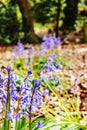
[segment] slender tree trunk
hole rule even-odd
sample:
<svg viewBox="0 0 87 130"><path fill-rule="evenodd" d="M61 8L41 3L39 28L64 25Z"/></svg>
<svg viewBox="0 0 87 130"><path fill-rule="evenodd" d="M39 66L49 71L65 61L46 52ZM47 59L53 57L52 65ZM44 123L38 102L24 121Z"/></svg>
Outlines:
<svg viewBox="0 0 87 130"><path fill-rule="evenodd" d="M32 13L30 4L28 0L17 0L17 2L19 5L20 10L22 14L23 24L23 30L25 33L32 32L30 33L34 34L34 25Z"/></svg>
<svg viewBox="0 0 87 130"><path fill-rule="evenodd" d="M59 28L59 22L61 9L61 5L60 0L58 0L57 6L57 10L56 23L56 37L58 37L59 33L58 34Z"/></svg>
<svg viewBox="0 0 87 130"><path fill-rule="evenodd" d="M59 34L59 32L58 34L59 28L59 22L61 9L61 4L60 0L57 0L59 1L55 4L56 10L56 17L55 22L56 22L54 26L54 31L57 38Z"/></svg>
<svg viewBox="0 0 87 130"><path fill-rule="evenodd" d="M78 4L79 0L66 0L67 5L64 10L65 17L63 25L64 30L65 29L70 29L71 27L71 29L75 27L73 26L75 23L76 18L77 20L78 8Z"/></svg>

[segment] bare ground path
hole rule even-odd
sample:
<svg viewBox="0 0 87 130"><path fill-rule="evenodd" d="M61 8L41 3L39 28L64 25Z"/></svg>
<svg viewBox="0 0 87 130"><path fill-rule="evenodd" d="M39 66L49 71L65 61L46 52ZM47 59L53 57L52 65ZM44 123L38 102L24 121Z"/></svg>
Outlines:
<svg viewBox="0 0 87 130"><path fill-rule="evenodd" d="M74 61L74 65L70 67L66 68L66 70L65 70L68 74L72 76L76 76L78 80L78 85L80 89L81 104L80 109L83 111L87 111L87 44L71 44L63 46L63 55L67 57L68 59L72 59Z"/></svg>

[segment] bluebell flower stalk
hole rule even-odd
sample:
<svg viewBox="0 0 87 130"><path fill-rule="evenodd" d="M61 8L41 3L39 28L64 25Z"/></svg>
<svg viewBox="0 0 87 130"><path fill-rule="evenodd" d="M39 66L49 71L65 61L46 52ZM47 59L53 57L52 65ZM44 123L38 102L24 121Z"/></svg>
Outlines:
<svg viewBox="0 0 87 130"><path fill-rule="evenodd" d="M9 66L7 66L8 77L7 88L7 96L6 109L6 115L5 116L6 120L5 118L6 122L6 128L5 126L6 130L10 130L10 120L7 120L8 112L10 112L10 79L11 67Z"/></svg>
<svg viewBox="0 0 87 130"><path fill-rule="evenodd" d="M34 96L35 94L36 89L37 90L41 83L42 82L38 79L35 79L33 82L33 87L31 99L30 104L29 117L29 130L32 130L31 125L32 124L31 117L32 108Z"/></svg>
<svg viewBox="0 0 87 130"><path fill-rule="evenodd" d="M35 89L33 89L32 95L30 103L30 107L29 118L29 130L33 130L31 128L31 123L32 125L31 121L31 117L32 105L34 95L35 91Z"/></svg>

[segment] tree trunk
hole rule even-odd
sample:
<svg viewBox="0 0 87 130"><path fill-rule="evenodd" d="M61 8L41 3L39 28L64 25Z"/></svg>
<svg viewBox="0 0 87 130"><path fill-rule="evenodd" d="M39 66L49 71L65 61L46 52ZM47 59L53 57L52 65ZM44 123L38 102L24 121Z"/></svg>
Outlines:
<svg viewBox="0 0 87 130"><path fill-rule="evenodd" d="M59 28L59 22L61 9L61 5L60 0L58 0L57 6L57 10L56 23L57 23L56 26L56 37L58 37L59 33L58 34Z"/></svg>
<svg viewBox="0 0 87 130"><path fill-rule="evenodd" d="M66 0L67 5L64 10L65 17L63 25L64 30L65 29L72 29L75 27L73 26L75 23L76 18L77 20L78 8L78 4L79 0Z"/></svg>
<svg viewBox="0 0 87 130"><path fill-rule="evenodd" d="M30 3L29 4L28 0L17 0L17 2L19 5L20 10L22 14L23 24L23 30L25 33L32 32L30 33L34 34L34 25L32 13Z"/></svg>

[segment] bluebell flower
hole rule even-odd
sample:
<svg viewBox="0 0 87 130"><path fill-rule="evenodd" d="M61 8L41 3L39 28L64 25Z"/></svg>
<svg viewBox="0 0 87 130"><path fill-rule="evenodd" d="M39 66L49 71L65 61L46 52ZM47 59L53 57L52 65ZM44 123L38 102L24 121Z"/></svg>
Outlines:
<svg viewBox="0 0 87 130"><path fill-rule="evenodd" d="M0 97L1 100L2 98L2 102L5 104L6 104L7 92L3 89L5 88L0 88L0 94L1 92Z"/></svg>
<svg viewBox="0 0 87 130"><path fill-rule="evenodd" d="M2 69L0 69L0 76L2 73Z"/></svg>
<svg viewBox="0 0 87 130"><path fill-rule="evenodd" d="M30 54L36 53L35 52L35 51L34 47L33 47L28 44L27 47L28 50Z"/></svg>
<svg viewBox="0 0 87 130"><path fill-rule="evenodd" d="M40 74L41 78L45 78L45 80L53 79L52 78L52 76L58 74L59 71L61 70L62 66L61 66L56 58L56 55L50 55L47 59L47 61L43 66L40 72Z"/></svg>
<svg viewBox="0 0 87 130"><path fill-rule="evenodd" d="M46 41L48 38L47 34L45 34L42 39L42 41Z"/></svg>
<svg viewBox="0 0 87 130"><path fill-rule="evenodd" d="M0 111L3 107L3 106L1 102L0 103Z"/></svg>
<svg viewBox="0 0 87 130"><path fill-rule="evenodd" d="M31 113L32 112L38 112L39 110L37 106L36 105L32 105Z"/></svg>
<svg viewBox="0 0 87 130"><path fill-rule="evenodd" d="M18 113L13 116L16 120L17 119L20 120L21 116L21 115L22 114Z"/></svg>
<svg viewBox="0 0 87 130"><path fill-rule="evenodd" d="M56 77L57 84L59 85L60 83L60 78L58 77Z"/></svg>
<svg viewBox="0 0 87 130"><path fill-rule="evenodd" d="M40 121L38 121L37 128L40 128L44 126L42 122Z"/></svg>
<svg viewBox="0 0 87 130"><path fill-rule="evenodd" d="M49 90L47 89L45 89L43 93L43 96L47 96L45 95L49 94Z"/></svg>
<svg viewBox="0 0 87 130"><path fill-rule="evenodd" d="M32 103L34 105L37 107L41 107L43 105L42 98L41 100L42 95L39 91L35 91Z"/></svg>
<svg viewBox="0 0 87 130"><path fill-rule="evenodd" d="M9 73L12 69L10 65L8 65L6 69Z"/></svg>
<svg viewBox="0 0 87 130"><path fill-rule="evenodd" d="M55 53L51 53L49 56L49 58L53 59L58 57L56 55Z"/></svg>
<svg viewBox="0 0 87 130"><path fill-rule="evenodd" d="M57 91L61 91L62 89L62 92L64 88L62 87L64 86L58 85L56 88Z"/></svg>
<svg viewBox="0 0 87 130"><path fill-rule="evenodd" d="M75 88L78 89L77 78L75 78L74 83Z"/></svg>
<svg viewBox="0 0 87 130"><path fill-rule="evenodd" d="M70 94L74 94L74 90L69 89L68 92Z"/></svg>
<svg viewBox="0 0 87 130"><path fill-rule="evenodd" d="M34 89L37 89L41 84L41 80L39 79L35 79L34 82Z"/></svg>
<svg viewBox="0 0 87 130"><path fill-rule="evenodd" d="M0 88L3 88L4 84L4 80L0 74Z"/></svg>
<svg viewBox="0 0 87 130"><path fill-rule="evenodd" d="M27 72L29 77L32 76L32 71L31 70L27 70L29 71Z"/></svg>
<svg viewBox="0 0 87 130"><path fill-rule="evenodd" d="M32 96L25 95L27 96L23 96L22 101L23 104L29 103L30 105L31 97Z"/></svg>
<svg viewBox="0 0 87 130"><path fill-rule="evenodd" d="M11 98L13 101L19 99L20 97L20 95L17 91L13 90L11 92Z"/></svg>
<svg viewBox="0 0 87 130"><path fill-rule="evenodd" d="M14 119L14 116L10 111L7 116L7 120L11 120Z"/></svg>
<svg viewBox="0 0 87 130"><path fill-rule="evenodd" d="M55 44L56 46L60 46L61 45L61 41L60 37L57 37L56 40Z"/></svg>
<svg viewBox="0 0 87 130"><path fill-rule="evenodd" d="M21 40L18 40L17 44L14 48L14 53L16 58L18 56L23 57L24 55L24 50L25 52L23 44L19 41Z"/></svg>

